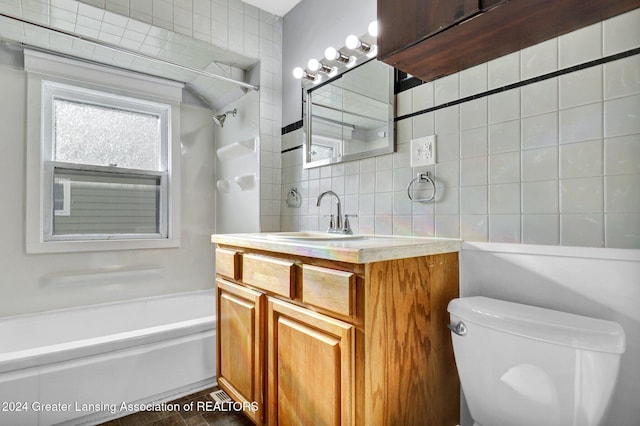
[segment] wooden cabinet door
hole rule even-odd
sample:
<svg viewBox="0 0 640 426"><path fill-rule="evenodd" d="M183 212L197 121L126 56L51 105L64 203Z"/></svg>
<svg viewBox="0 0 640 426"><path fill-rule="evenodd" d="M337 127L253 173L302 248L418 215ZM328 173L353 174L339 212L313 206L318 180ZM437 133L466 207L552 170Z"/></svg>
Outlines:
<svg viewBox="0 0 640 426"><path fill-rule="evenodd" d="M379 25L379 33L378 42L379 50L378 57L382 59L398 51L408 47L479 12L480 0L377 0L377 13Z"/></svg>
<svg viewBox="0 0 640 426"><path fill-rule="evenodd" d="M354 367L354 326L294 305L268 297L267 308L267 341L268 363L267 417L269 425L352 425L354 421L354 394L355 390Z"/></svg>
<svg viewBox="0 0 640 426"><path fill-rule="evenodd" d="M254 412L246 410L245 413L257 424L262 424L263 420L264 356L264 294L229 282L219 278L216 280L217 288L217 378L219 386L232 397L235 401L245 403L258 403L258 410Z"/></svg>

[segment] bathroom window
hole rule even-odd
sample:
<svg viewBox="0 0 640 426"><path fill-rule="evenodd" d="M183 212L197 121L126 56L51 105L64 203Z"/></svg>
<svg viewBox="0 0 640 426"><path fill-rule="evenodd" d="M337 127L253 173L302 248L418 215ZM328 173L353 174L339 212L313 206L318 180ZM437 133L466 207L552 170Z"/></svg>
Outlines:
<svg viewBox="0 0 640 426"><path fill-rule="evenodd" d="M27 75L26 173L26 253L41 253L173 248L180 247L180 113L184 84L149 75L24 49L24 68Z"/></svg>
<svg viewBox="0 0 640 426"><path fill-rule="evenodd" d="M168 238L169 229L168 176L169 125L171 109L169 105L46 81L42 81L42 104L43 172L44 188L51 188L50 193L43 194L43 241L70 241L152 239Z"/></svg>

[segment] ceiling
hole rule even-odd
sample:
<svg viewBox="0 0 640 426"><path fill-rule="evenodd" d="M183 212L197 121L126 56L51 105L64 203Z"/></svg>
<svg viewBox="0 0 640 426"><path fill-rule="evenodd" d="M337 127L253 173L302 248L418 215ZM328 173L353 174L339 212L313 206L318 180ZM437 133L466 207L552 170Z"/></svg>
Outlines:
<svg viewBox="0 0 640 426"><path fill-rule="evenodd" d="M246 3L255 6L272 14L283 17L294 7L301 1L299 0L242 0Z"/></svg>

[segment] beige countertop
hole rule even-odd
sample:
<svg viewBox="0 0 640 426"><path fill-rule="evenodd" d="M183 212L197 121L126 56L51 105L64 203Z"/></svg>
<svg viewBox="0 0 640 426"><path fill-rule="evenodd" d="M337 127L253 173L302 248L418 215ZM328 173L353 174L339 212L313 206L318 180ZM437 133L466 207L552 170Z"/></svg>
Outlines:
<svg viewBox="0 0 640 426"><path fill-rule="evenodd" d="M276 252L309 257L363 264L373 262L445 253L459 252L461 247L461 240L452 239L369 235L364 235L356 239L314 240L296 240L280 238L280 232L269 233L212 234L211 239L212 243Z"/></svg>

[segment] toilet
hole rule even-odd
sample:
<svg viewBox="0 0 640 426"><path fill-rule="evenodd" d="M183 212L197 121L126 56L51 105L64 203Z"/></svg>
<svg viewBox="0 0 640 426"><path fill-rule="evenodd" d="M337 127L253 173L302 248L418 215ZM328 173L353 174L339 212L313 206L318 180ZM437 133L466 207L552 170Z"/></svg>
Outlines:
<svg viewBox="0 0 640 426"><path fill-rule="evenodd" d="M587 426L604 424L617 379L621 356L625 349L625 332L618 323L484 297L467 297L452 300L448 306L451 333L456 363L465 397L475 426L527 426L576 425Z"/></svg>

